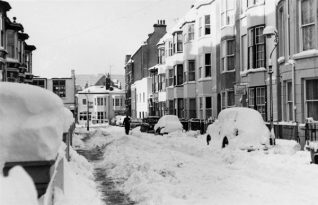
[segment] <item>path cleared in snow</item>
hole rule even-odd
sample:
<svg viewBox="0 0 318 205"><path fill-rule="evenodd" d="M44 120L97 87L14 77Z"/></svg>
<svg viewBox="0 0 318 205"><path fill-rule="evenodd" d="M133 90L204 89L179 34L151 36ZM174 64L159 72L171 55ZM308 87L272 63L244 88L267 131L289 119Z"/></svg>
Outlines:
<svg viewBox="0 0 318 205"><path fill-rule="evenodd" d="M103 167L108 177L111 177L114 181L118 180L124 182L117 184L119 190L126 194L137 204L187 204L191 205L198 204L202 205L209 204L317 204L318 196L315 192L318 181L318 166L310 163L310 156L308 152L300 151L296 152L290 144L283 141L278 141L278 146L266 152L262 151L248 152L226 148L222 150L213 150L206 145L205 137L200 135L196 137L192 134L176 133L164 136L141 133L135 130L132 135L125 135L122 127L110 127L96 130L94 137L88 142L87 147L104 147L104 159L98 163L97 167Z"/></svg>

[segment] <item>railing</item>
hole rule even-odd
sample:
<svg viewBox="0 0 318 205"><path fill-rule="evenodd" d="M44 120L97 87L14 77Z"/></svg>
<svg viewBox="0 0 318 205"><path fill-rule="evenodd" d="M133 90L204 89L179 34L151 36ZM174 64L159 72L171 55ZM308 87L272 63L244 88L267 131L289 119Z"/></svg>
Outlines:
<svg viewBox="0 0 318 205"><path fill-rule="evenodd" d="M72 139L73 133L75 129L75 121L70 127L68 131L69 132L63 133L63 141L66 145L66 158L69 162L70 160L70 146L72 146Z"/></svg>

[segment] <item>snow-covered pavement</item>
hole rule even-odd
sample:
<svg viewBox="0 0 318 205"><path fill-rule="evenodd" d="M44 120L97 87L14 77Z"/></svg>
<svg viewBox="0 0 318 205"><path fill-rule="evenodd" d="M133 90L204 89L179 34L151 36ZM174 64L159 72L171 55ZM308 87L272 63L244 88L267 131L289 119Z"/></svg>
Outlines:
<svg viewBox="0 0 318 205"><path fill-rule="evenodd" d="M125 135L122 127L110 127L97 130L97 132L86 146L104 147L104 159L97 165L105 168L107 175L115 180L123 181L118 188L129 196L137 204L198 204L202 205L207 204L317 204L318 196L315 192L318 181L318 166L310 163L310 153L302 151L297 151L295 144L284 141L278 140L278 146L268 151L261 151L247 152L228 148L221 150L214 150L206 144L204 136L199 135L195 137L193 133L175 133L163 136L143 133L134 130L131 135Z"/></svg>

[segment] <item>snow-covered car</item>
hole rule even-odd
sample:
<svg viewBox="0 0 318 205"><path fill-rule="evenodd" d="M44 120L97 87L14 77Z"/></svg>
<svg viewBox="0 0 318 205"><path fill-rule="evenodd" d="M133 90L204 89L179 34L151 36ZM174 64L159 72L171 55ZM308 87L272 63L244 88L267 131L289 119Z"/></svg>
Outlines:
<svg viewBox="0 0 318 205"><path fill-rule="evenodd" d="M155 125L154 128L155 133L160 134L164 134L169 133L180 130L180 132L183 128L183 127L177 116L173 115L165 115L164 117L163 115Z"/></svg>
<svg viewBox="0 0 318 205"><path fill-rule="evenodd" d="M123 123L125 117L127 117L122 115L118 115L116 116L115 117L115 122L117 126L123 126Z"/></svg>
<svg viewBox="0 0 318 205"><path fill-rule="evenodd" d="M212 124L208 126L207 131L207 139L210 138L211 140L211 145L215 148L223 148L229 146L236 148L242 149L249 150L261 149L265 147L269 144L270 132L265 124L263 119L260 113L254 109L239 107L241 108L230 108L223 110L219 113L218 119Z"/></svg>

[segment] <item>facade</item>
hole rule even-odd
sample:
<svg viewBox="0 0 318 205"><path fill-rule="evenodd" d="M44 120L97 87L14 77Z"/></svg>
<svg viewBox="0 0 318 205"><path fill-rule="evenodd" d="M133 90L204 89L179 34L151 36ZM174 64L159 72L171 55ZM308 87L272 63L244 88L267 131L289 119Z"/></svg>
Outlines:
<svg viewBox="0 0 318 205"><path fill-rule="evenodd" d="M303 0L292 1L290 0L282 0L278 2L276 9L278 36L278 52L277 56L281 82L281 96L277 96L281 100L282 120L304 123L306 118L312 118L317 121L318 119L318 39L317 30L318 32L317 17L318 5L317 1Z"/></svg>
<svg viewBox="0 0 318 205"><path fill-rule="evenodd" d="M157 45L158 60L156 64L148 69L150 73L152 88L150 94L151 114L161 116L167 114L172 114L185 119L198 118L203 120L216 118L219 112L223 109L236 106L250 107L260 112L265 121L290 121L302 123L308 118L318 119L318 37L317 20L318 2L310 0L282 0L278 1L264 0L200 0L195 3L184 16L180 17L178 22L161 38ZM141 95L132 94L134 92L138 93L138 86L125 88L131 92L131 108L136 110ZM272 28L278 31L267 39L263 32L265 28ZM139 68L133 65L129 71L133 74ZM126 62L134 62L136 59L131 58Z"/></svg>
<svg viewBox="0 0 318 205"><path fill-rule="evenodd" d="M125 61L125 71L126 85L125 85L127 101L127 113L130 113L132 117L137 118L141 118L155 114L152 113L154 105L153 100L150 72L149 69L158 63L158 55L157 44L161 38L165 35L166 31L166 26L164 20L158 20L158 23L153 25L154 31L150 34L148 34L148 37L144 43L137 50L134 54L129 57L127 54Z"/></svg>
<svg viewBox="0 0 318 205"><path fill-rule="evenodd" d="M69 78L53 78L49 79L47 78L37 77L33 78L32 84L36 86L38 86L51 91L56 94L61 98L63 102L65 107L69 109L74 115L75 117L76 111L76 101L75 96L76 92L75 87L75 73L73 69L72 74L73 75Z"/></svg>
<svg viewBox="0 0 318 205"><path fill-rule="evenodd" d="M32 70L32 52L36 49L34 45L29 45L25 42L29 37L29 35L25 33L22 24L16 22L16 18L14 17L12 22L7 16L7 13L11 8L9 4L4 1L0 1L0 81L4 81L24 83L32 83L32 77L33 79Z"/></svg>
<svg viewBox="0 0 318 205"><path fill-rule="evenodd" d="M117 88L113 88L113 90L106 90L106 86L90 86L82 91L78 92L77 96L78 106L78 120L79 124L86 125L88 116L90 123L94 124L98 124L108 122L118 114L125 114L121 112L125 109L125 91Z"/></svg>

